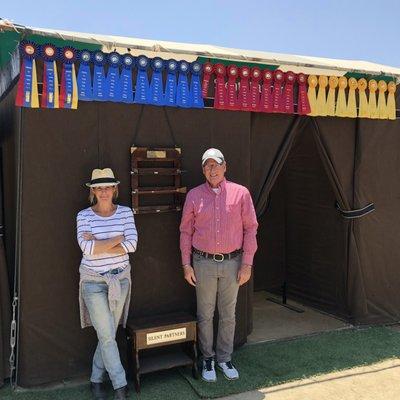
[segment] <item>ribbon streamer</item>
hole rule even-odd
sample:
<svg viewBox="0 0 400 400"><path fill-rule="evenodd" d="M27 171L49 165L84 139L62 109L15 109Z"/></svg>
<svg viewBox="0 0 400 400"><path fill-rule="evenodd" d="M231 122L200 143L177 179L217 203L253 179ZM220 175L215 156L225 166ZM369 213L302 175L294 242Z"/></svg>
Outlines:
<svg viewBox="0 0 400 400"><path fill-rule="evenodd" d="M339 90L338 91L337 102L336 106L335 115L339 117L347 117L347 106L345 90L347 86L347 78L343 76L339 78L338 83Z"/></svg>
<svg viewBox="0 0 400 400"><path fill-rule="evenodd" d="M326 112L327 116L335 116L336 95L336 89L338 85L338 77L334 76L330 76L328 81L329 87L326 104Z"/></svg>
<svg viewBox="0 0 400 400"><path fill-rule="evenodd" d="M237 85L236 81L238 77L239 70L237 66L235 65L229 65L227 68L227 74L228 78L227 87L227 100L226 109L231 110L237 110L241 108L238 105L237 89Z"/></svg>
<svg viewBox="0 0 400 400"><path fill-rule="evenodd" d="M167 106L176 106L176 101L177 83L176 72L178 68L178 63L175 59L171 59L167 61L167 74L165 91L164 100L164 104Z"/></svg>
<svg viewBox="0 0 400 400"><path fill-rule="evenodd" d="M260 86L261 72L260 68L256 67L255 67L251 69L250 94L250 102L251 110L253 111L257 111L259 110L260 102Z"/></svg>
<svg viewBox="0 0 400 400"><path fill-rule="evenodd" d="M215 66L216 80L215 89L214 108L219 109L225 109L226 107L227 101L227 97L225 83L225 79L226 69L224 65L222 64L216 64Z"/></svg>
<svg viewBox="0 0 400 400"><path fill-rule="evenodd" d="M376 80L372 79L368 82L369 94L369 104L370 118L373 119L377 119L379 116L377 109L376 96L376 92L378 88L378 84L377 84Z"/></svg>
<svg viewBox="0 0 400 400"><path fill-rule="evenodd" d="M164 68L164 64L162 59L158 57L152 59L151 63L151 67L153 72L150 84L150 94L149 103L155 105L161 106L165 104L163 87L163 83L162 72Z"/></svg>
<svg viewBox="0 0 400 400"><path fill-rule="evenodd" d="M92 59L92 56L89 50L82 50L79 54L79 58L80 64L78 72L77 82L78 88L78 96L79 100L88 101L93 101L93 91L91 74L90 69L90 63Z"/></svg>
<svg viewBox="0 0 400 400"><path fill-rule="evenodd" d="M202 71L202 65L197 62L192 62L190 66L191 76L190 91L191 95L192 107L197 108L204 108L204 102L203 98L202 93L200 78Z"/></svg>
<svg viewBox="0 0 400 400"><path fill-rule="evenodd" d="M273 98L273 107L272 111L275 113L279 113L283 112L282 97L282 86L284 82L284 73L280 70L278 69L274 71L274 75Z"/></svg>
<svg viewBox="0 0 400 400"><path fill-rule="evenodd" d="M202 97L205 98L207 97L208 93L209 85L211 77L212 73L213 75L214 68L212 64L208 62L203 65L203 70L202 89Z"/></svg>
<svg viewBox="0 0 400 400"><path fill-rule="evenodd" d="M183 60L179 62L178 72L179 70L178 79L177 92L176 103L178 107L190 108L192 104L191 97L188 80L189 69L190 67L188 62Z"/></svg>
<svg viewBox="0 0 400 400"><path fill-rule="evenodd" d="M269 70L265 69L267 70L263 70L262 76L263 82L262 91L261 89L260 110L262 112L268 112L266 113L272 112L273 106L272 90L273 72Z"/></svg>
<svg viewBox="0 0 400 400"><path fill-rule="evenodd" d="M312 116L316 116L318 111L317 107L316 88L316 87L318 83L318 78L314 75L310 75L308 78L308 83L309 85L307 95L309 101L310 107L310 112L308 115Z"/></svg>
<svg viewBox="0 0 400 400"><path fill-rule="evenodd" d="M358 85L359 100L358 117L361 118L370 118L370 113L368 101L366 93L366 90L368 86L366 79L362 78L358 80L357 87Z"/></svg>
<svg viewBox="0 0 400 400"><path fill-rule="evenodd" d="M133 103L133 89L132 74L132 70L135 65L135 58L128 53L122 57L122 69L120 77L119 85L120 97L122 102L130 104Z"/></svg>
<svg viewBox="0 0 400 400"><path fill-rule="evenodd" d="M39 101L37 83L37 78L35 57L38 55L38 50L36 45L30 42L25 41L20 43L20 50L22 58L22 63L20 73L20 77L18 83L16 99L16 106L35 108L39 108Z"/></svg>
<svg viewBox="0 0 400 400"><path fill-rule="evenodd" d="M72 48L67 46L62 49L61 54L61 59L63 60L62 75L60 92L59 99L59 104L60 108L77 109L78 105L78 91L75 68L74 63L76 59L77 55L76 50Z"/></svg>
<svg viewBox="0 0 400 400"><path fill-rule="evenodd" d="M239 73L240 79L238 93L238 109L245 111L247 111L251 110L250 94L249 85L250 72L250 68L246 66L240 68Z"/></svg>
<svg viewBox="0 0 400 400"><path fill-rule="evenodd" d="M396 105L395 98L396 86L395 82L391 81L388 84L388 90L387 105L388 119L393 120L397 119L396 118Z"/></svg>
<svg viewBox="0 0 400 400"><path fill-rule="evenodd" d="M142 55L137 57L137 68L138 66L135 92L134 103L143 104L149 104L149 82L148 77L147 70L149 66L149 60L146 56Z"/></svg>
<svg viewBox="0 0 400 400"><path fill-rule="evenodd" d="M387 85L385 81L381 79L378 83L378 88L379 92L378 99L378 114L380 119L388 119L388 115L386 103L385 93L387 90Z"/></svg>
<svg viewBox="0 0 400 400"><path fill-rule="evenodd" d="M93 55L94 66L93 83L93 100L98 101L108 101L107 94L107 83L104 70L105 54L101 51L96 51Z"/></svg>
<svg viewBox="0 0 400 400"><path fill-rule="evenodd" d="M50 44L46 44L41 47L41 55L44 61L43 76L43 84L41 102L41 108L59 108L59 95L58 78L56 62L57 55L57 48Z"/></svg>
<svg viewBox="0 0 400 400"><path fill-rule="evenodd" d="M357 111L356 98L355 91L358 87L358 83L356 79L352 77L348 79L349 93L348 91L347 109L347 116L351 118L356 118L357 116Z"/></svg>
<svg viewBox="0 0 400 400"><path fill-rule="evenodd" d="M301 73L297 75L298 89L298 96L297 111L299 115L306 115L310 114L311 110L311 109L308 97L306 84L307 82L307 77L305 74Z"/></svg>
<svg viewBox="0 0 400 400"><path fill-rule="evenodd" d="M294 92L294 84L296 81L296 75L293 71L288 71L285 75L285 85L283 90L282 103L282 110L284 113L293 114L294 112L294 98L293 100Z"/></svg>
<svg viewBox="0 0 400 400"><path fill-rule="evenodd" d="M318 91L316 103L316 109L317 107L316 114L319 116L327 116L327 103L326 92L326 88L328 85L328 77L323 75L320 75L318 79Z"/></svg>

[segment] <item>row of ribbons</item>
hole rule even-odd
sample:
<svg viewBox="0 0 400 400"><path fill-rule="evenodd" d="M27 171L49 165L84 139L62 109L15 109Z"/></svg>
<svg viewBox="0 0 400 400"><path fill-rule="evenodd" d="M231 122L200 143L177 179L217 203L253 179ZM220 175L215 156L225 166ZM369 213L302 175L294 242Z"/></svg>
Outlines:
<svg viewBox="0 0 400 400"><path fill-rule="evenodd" d="M26 107L39 108L39 102L36 65L37 58L43 60L43 86L40 107L45 108L64 108L77 109L78 101L106 101L130 103L148 104L188 108L203 108L204 104L201 89L201 80L202 64L195 62L190 63L184 60L178 62L174 59L164 60L158 57L150 59L144 55L135 57L130 54L121 55L116 52L106 54L100 51L77 50L71 47L58 48L50 44L39 46L31 42L21 42L20 49L22 60L21 70L17 92L16 105ZM61 60L62 66L60 86L58 79L57 60ZM134 71L136 71L136 83L134 91L133 81ZM79 68L76 72L75 62L79 62ZM164 71L166 75L165 83L163 76Z"/></svg>
<svg viewBox="0 0 400 400"><path fill-rule="evenodd" d="M254 67L230 65L226 67L222 64L215 64L205 63L203 67L203 96L207 96L211 79L215 75L214 108L228 110L237 110L274 113L283 113L316 116L331 116L355 118L390 119L396 119L396 110L395 97L396 85L394 81L387 83L383 80L377 81L373 79L368 81L364 78L359 79L333 76L329 77L322 75L318 77L314 75L296 74L290 71L284 72L278 69L274 71Z"/></svg>
<svg viewBox="0 0 400 400"><path fill-rule="evenodd" d="M58 48L51 44L39 45L25 41L20 44L22 60L21 71L17 92L16 105L35 108L39 106L39 100L35 59L43 59L43 84L40 108L64 108L77 109L78 101L105 101L146 104L190 108L204 108L204 98L214 97L214 108L222 110L235 110L274 113L281 113L317 116L330 116L358 118L396 119L395 95L396 85L393 81L388 83L381 81L331 76L319 76L276 70L263 69L256 67L216 64L170 60L164 60L158 57L150 59L143 55L135 57L128 53L123 55L113 52L107 54L100 51L77 50L71 47ZM61 81L59 86L57 67L58 60L62 62ZM213 83L213 93L209 96L211 83ZM76 61L80 64L77 72L75 65ZM132 83L136 75L136 85Z"/></svg>

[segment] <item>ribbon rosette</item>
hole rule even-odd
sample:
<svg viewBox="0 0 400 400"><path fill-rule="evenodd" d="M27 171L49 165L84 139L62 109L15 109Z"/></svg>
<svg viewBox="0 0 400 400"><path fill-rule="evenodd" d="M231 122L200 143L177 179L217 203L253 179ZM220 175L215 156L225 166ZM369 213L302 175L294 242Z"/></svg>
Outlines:
<svg viewBox="0 0 400 400"><path fill-rule="evenodd" d="M127 103L133 103L133 91L132 74L132 70L135 65L135 58L129 54L125 54L122 58L122 69L120 77L119 87L120 95L120 101Z"/></svg>
<svg viewBox="0 0 400 400"><path fill-rule="evenodd" d="M93 99L97 101L107 101L107 87L106 83L107 83L104 70L105 58L105 54L101 51L97 51L93 53L94 70L93 83Z"/></svg>
<svg viewBox="0 0 400 400"><path fill-rule="evenodd" d="M50 44L46 44L41 46L41 56L44 62L43 73L43 87L41 101L41 108L59 108L59 94L58 79L56 61L58 54L58 50L54 45Z"/></svg>
<svg viewBox="0 0 400 400"><path fill-rule="evenodd" d="M92 81L90 69L90 63L92 60L92 53L88 50L81 50L78 55L78 58L80 62L78 73L77 81L78 89L78 96L79 100L88 101L93 101L93 94Z"/></svg>
<svg viewBox="0 0 400 400"><path fill-rule="evenodd" d="M235 65L229 65L227 68L227 73L228 79L227 86L227 90L226 97L227 95L226 109L233 110L237 110L241 108L238 106L237 89L238 85L236 81L239 75L239 68Z"/></svg>
<svg viewBox="0 0 400 400"><path fill-rule="evenodd" d="M190 93L188 79L188 75L190 70L190 66L188 62L183 60L179 62L178 69L179 73L178 78L177 92L176 103L178 107L188 108L192 105Z"/></svg>
<svg viewBox="0 0 400 400"><path fill-rule="evenodd" d="M190 64L191 77L190 92L191 97L192 107L197 108L204 108L204 103L202 94L201 81L202 66L203 65L196 61Z"/></svg>
<svg viewBox="0 0 400 400"><path fill-rule="evenodd" d="M138 70L137 74L135 94L134 103L145 104L149 104L149 82L147 72L147 70L150 64L149 60L145 55L141 55L137 57L137 66Z"/></svg>
<svg viewBox="0 0 400 400"><path fill-rule="evenodd" d="M164 105L164 100L163 83L162 72L164 68L164 63L162 59L158 57L156 57L151 60L151 67L153 71L150 86L150 96L149 103L160 106Z"/></svg>
<svg viewBox="0 0 400 400"><path fill-rule="evenodd" d="M39 103L37 83L36 63L35 59L38 55L38 48L34 43L27 41L21 42L19 47L22 59L22 63L20 73L17 90L16 103L14 103L18 106L35 108L39 108Z"/></svg>
<svg viewBox="0 0 400 400"><path fill-rule="evenodd" d="M76 109L78 105L78 92L76 76L74 63L77 58L77 51L73 48L68 46L63 48L62 48L60 56L63 63L61 81L61 86L59 100L59 104L60 108Z"/></svg>
<svg viewBox="0 0 400 400"><path fill-rule="evenodd" d="M115 52L110 52L107 57L109 66L108 68L106 81L107 80L106 86L107 88L107 96L108 100L115 102L121 102L120 89L120 66L122 59L119 53Z"/></svg>

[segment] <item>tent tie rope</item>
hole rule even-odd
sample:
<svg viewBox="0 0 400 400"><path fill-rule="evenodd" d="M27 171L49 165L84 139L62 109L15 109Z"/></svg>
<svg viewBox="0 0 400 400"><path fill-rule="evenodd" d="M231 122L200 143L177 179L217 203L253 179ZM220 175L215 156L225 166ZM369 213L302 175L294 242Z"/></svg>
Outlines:
<svg viewBox="0 0 400 400"><path fill-rule="evenodd" d="M336 202L336 209L339 211L343 218L347 219L351 219L360 218L374 211L375 211L375 207L374 203L370 203L362 208L350 210L345 210L341 208L338 202Z"/></svg>

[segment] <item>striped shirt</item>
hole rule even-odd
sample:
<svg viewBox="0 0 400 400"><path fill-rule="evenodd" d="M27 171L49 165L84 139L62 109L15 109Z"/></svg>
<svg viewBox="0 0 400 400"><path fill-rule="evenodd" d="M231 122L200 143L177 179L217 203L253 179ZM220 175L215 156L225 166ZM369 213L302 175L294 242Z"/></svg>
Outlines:
<svg viewBox="0 0 400 400"><path fill-rule="evenodd" d="M103 217L98 215L89 207L79 212L77 216L77 239L83 254L81 265L91 269L99 273L103 273L116 268L125 268L129 263L129 257L127 253L131 252L135 252L137 245L137 232L134 220L132 209L128 207L118 205L114 214L108 217ZM95 240L84 240L83 233L90 233L98 240L109 239L121 235L126 238L121 244L127 254L118 255L106 253L94 254Z"/></svg>

